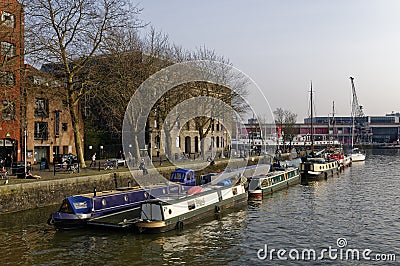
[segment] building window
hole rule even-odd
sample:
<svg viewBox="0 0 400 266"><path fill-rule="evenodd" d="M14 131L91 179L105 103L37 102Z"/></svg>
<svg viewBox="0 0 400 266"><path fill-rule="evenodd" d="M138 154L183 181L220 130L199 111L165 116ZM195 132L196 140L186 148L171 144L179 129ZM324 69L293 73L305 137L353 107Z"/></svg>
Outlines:
<svg viewBox="0 0 400 266"><path fill-rule="evenodd" d="M7 42L1 42L1 53L3 56L12 57L16 55L16 49L14 44Z"/></svg>
<svg viewBox="0 0 400 266"><path fill-rule="evenodd" d="M64 132L68 131L68 123L62 123L62 131Z"/></svg>
<svg viewBox="0 0 400 266"><path fill-rule="evenodd" d="M46 118L50 117L49 116L49 108L47 99L41 98L36 98L35 101L35 117Z"/></svg>
<svg viewBox="0 0 400 266"><path fill-rule="evenodd" d="M64 110L68 108L68 104L67 100L62 100L62 107Z"/></svg>
<svg viewBox="0 0 400 266"><path fill-rule="evenodd" d="M3 11L1 15L1 24L8 27L15 27L15 16L9 12Z"/></svg>
<svg viewBox="0 0 400 266"><path fill-rule="evenodd" d="M10 101L4 100L2 104L2 119L5 120L14 120L15 118L15 105L14 103Z"/></svg>
<svg viewBox="0 0 400 266"><path fill-rule="evenodd" d="M46 122L35 122L34 135L34 139L37 140L47 140L48 138L48 123Z"/></svg>
<svg viewBox="0 0 400 266"><path fill-rule="evenodd" d="M60 131L60 111L56 110L55 113L55 137L59 137Z"/></svg>
<svg viewBox="0 0 400 266"><path fill-rule="evenodd" d="M2 72L1 75L1 84L4 86L11 86L15 85L15 78L13 73L11 72Z"/></svg>

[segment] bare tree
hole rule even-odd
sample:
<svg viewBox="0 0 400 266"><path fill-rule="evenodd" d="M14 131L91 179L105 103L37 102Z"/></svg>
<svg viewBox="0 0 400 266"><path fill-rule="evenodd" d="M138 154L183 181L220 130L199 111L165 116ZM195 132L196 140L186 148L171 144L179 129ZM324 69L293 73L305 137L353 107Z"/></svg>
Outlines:
<svg viewBox="0 0 400 266"><path fill-rule="evenodd" d="M285 148L285 143L288 141L290 144L290 149L291 147L291 143L295 136L295 126L297 118L297 114L294 113L288 110L285 110L281 108L278 108L273 112L275 117L275 122L278 127L280 127L283 141L283 145Z"/></svg>
<svg viewBox="0 0 400 266"><path fill-rule="evenodd" d="M285 141L288 141L289 143L289 150L291 150L293 140L296 135L295 126L297 118L297 114L294 113L288 110L285 110L285 118L284 137Z"/></svg>
<svg viewBox="0 0 400 266"><path fill-rule="evenodd" d="M86 167L83 152L82 120L79 110L79 102L89 90L83 73L87 65L92 62L93 58L98 55L101 47L108 39L113 38L113 32L119 28L128 27L137 27L141 25L136 16L141 11L135 6L130 6L129 2L114 0L31 0L26 7L26 44L30 59L36 64L47 64L47 70L64 78L67 91L67 101L69 105L74 132L77 154L82 167Z"/></svg>

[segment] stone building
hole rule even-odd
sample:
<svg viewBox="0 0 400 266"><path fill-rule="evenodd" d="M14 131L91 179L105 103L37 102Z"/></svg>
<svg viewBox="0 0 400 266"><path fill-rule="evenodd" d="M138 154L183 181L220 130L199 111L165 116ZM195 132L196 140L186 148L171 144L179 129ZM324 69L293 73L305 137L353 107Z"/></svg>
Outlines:
<svg viewBox="0 0 400 266"><path fill-rule="evenodd" d="M175 159L180 159L189 158L194 159L199 157L203 158L218 156L223 156L228 152L230 145L231 137L223 124L225 114L217 112L210 116L205 114L211 111L214 107L205 102L204 116L193 115L194 118L187 120L175 121L174 125L174 129L170 129L171 132L176 130L180 133L171 140L171 145L170 149ZM148 119L146 130L146 144L148 154L152 157L164 156L165 147L162 138L161 126L164 122L165 116L170 113L173 108L185 101L193 98L205 96L212 97L230 105L232 100L232 93L230 89L216 84L200 82L189 82L191 83L182 84L176 87L166 94L163 98L153 109L152 113ZM193 109L198 109L200 106L193 106ZM181 114L176 117L184 117L185 115ZM158 114L154 110L158 109Z"/></svg>

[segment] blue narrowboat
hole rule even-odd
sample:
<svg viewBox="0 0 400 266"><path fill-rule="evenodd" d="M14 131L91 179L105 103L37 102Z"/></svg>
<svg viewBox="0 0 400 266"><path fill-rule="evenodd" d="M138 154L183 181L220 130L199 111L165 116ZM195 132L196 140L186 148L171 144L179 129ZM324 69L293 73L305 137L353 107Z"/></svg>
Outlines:
<svg viewBox="0 0 400 266"><path fill-rule="evenodd" d="M124 187L111 190L98 192L94 190L93 193L89 193L69 196L64 199L58 211L53 213L48 220L48 224L52 225L57 229L71 229L86 226L90 222L101 220L101 218L117 213L125 213L127 219L132 219L140 216L140 207L141 203L147 200L154 199L165 194L174 193L180 194L187 193L191 186L196 186L196 180L193 169L179 168L171 173L170 181L166 185L156 186L150 188L132 187Z"/></svg>

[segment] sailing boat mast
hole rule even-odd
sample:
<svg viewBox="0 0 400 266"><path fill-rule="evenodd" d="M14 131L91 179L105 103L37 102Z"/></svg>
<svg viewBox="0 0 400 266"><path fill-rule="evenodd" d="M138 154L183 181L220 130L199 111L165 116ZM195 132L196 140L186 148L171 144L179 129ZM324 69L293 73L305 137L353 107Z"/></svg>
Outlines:
<svg viewBox="0 0 400 266"><path fill-rule="evenodd" d="M314 141L313 124L313 97L312 80L311 82L310 99L310 106L311 112L310 110L311 124L311 146L312 156L314 153Z"/></svg>
<svg viewBox="0 0 400 266"><path fill-rule="evenodd" d="M354 78L352 77L350 77L352 88L352 101L351 103L352 107L351 112L352 122L351 145L351 149L353 149L354 144L354 140L355 122L355 112L356 112L355 108L355 104L358 105L358 100L356 104L355 93Z"/></svg>
<svg viewBox="0 0 400 266"><path fill-rule="evenodd" d="M335 133L335 101L333 101L332 112L332 144L334 147Z"/></svg>

